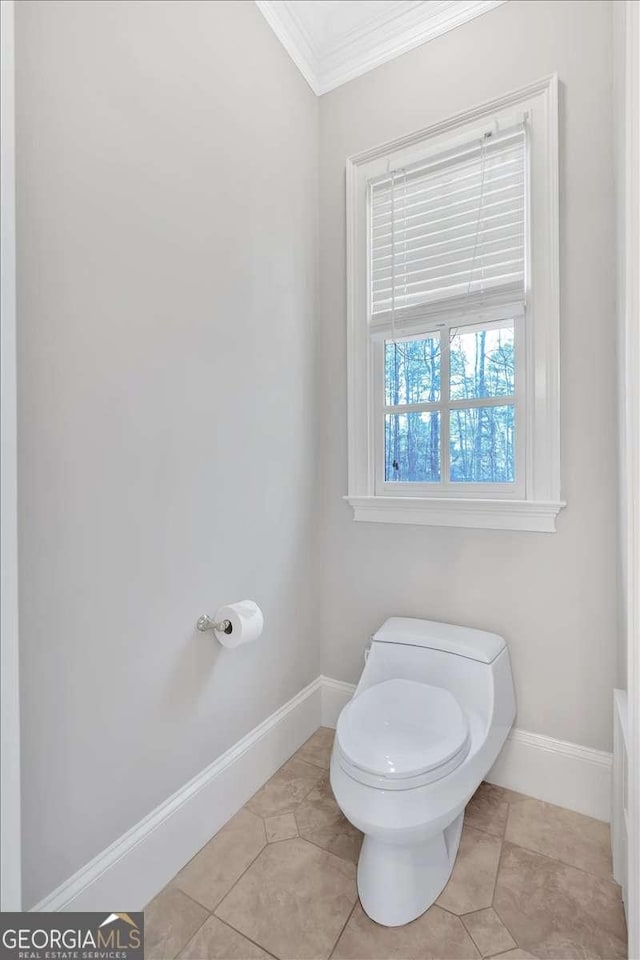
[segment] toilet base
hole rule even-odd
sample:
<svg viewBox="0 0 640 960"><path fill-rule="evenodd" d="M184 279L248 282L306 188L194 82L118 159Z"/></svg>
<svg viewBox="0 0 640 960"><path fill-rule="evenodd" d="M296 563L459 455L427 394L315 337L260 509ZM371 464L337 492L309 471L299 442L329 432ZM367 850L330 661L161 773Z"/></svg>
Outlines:
<svg viewBox="0 0 640 960"><path fill-rule="evenodd" d="M362 907L371 919L384 926L399 926L410 922L426 911L435 901L447 883L451 874L459 846L464 816L463 810L444 831L423 842L403 845L386 842L370 835L365 835L358 863L357 882Z"/></svg>

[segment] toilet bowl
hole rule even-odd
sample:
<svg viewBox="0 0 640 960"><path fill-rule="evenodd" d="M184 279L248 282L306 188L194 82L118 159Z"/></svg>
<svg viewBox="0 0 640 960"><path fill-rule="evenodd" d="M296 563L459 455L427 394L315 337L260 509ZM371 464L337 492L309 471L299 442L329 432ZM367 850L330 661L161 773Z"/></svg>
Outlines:
<svg viewBox="0 0 640 960"><path fill-rule="evenodd" d="M499 755L515 716L515 700L508 652L504 640L495 634L448 624L408 618L391 618L374 634L354 696L340 714L331 758L330 777L335 799L347 819L365 835L358 865L358 889L363 909L376 922L390 927L405 924L419 916L435 901L450 877L459 845L465 806Z"/></svg>

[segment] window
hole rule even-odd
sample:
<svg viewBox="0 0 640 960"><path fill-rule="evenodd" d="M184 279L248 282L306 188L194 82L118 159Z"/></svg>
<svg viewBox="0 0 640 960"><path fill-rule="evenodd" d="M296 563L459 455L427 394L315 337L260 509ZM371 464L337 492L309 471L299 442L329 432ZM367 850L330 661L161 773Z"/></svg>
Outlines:
<svg viewBox="0 0 640 960"><path fill-rule="evenodd" d="M559 480L556 79L550 78L514 95L348 161L349 425L349 499L357 519L552 531L561 506Z"/></svg>
<svg viewBox="0 0 640 960"><path fill-rule="evenodd" d="M400 484L410 484L404 490L415 494L415 484L438 484L444 491L451 485L466 484L459 492L465 495L470 489L469 484L507 484L503 492L508 493L517 489L516 480L521 468L516 456L515 409L515 320L500 321L459 327L446 326L442 331L404 339L386 340L384 344L384 472L381 485L385 492L398 492ZM427 496L434 490L423 489Z"/></svg>

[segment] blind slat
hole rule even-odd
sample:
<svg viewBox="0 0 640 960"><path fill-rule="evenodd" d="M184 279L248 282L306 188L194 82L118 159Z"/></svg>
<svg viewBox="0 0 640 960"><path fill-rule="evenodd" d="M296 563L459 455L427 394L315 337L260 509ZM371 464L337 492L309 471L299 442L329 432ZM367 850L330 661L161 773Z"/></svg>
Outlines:
<svg viewBox="0 0 640 960"><path fill-rule="evenodd" d="M421 202L426 201L435 196L445 196L463 189L473 189L478 190L480 185L480 174L477 164L464 175L451 176L435 184L415 185L411 190L402 183L396 187L394 204L396 212L400 211L405 205L409 207ZM514 174L525 175L521 155L507 162L490 170L485 170L485 183L487 187L503 180L511 178ZM372 210L375 217L390 213L391 205L391 190L386 190L383 195L376 195L372 204Z"/></svg>
<svg viewBox="0 0 640 960"><path fill-rule="evenodd" d="M409 260L415 258L426 257L443 249L453 249L464 246L469 239L476 239L476 223L467 223L435 231L418 239L410 244L402 242L395 242L395 257L399 263L405 258ZM493 238L513 233L522 235L524 222L522 219L516 219L511 215L503 215L491 218L478 233L478 243L487 242ZM379 247L378 255L371 265L376 267L391 262L391 237Z"/></svg>
<svg viewBox="0 0 640 960"><path fill-rule="evenodd" d="M468 270L482 271L483 267L501 263L517 261L523 254L523 245L503 244L492 251L483 251L482 264L478 264L477 257L474 263L474 247L460 252L460 260L453 261L449 258L444 256L415 262L411 264L411 268L402 271L400 284L396 292L400 293L405 289L426 276L442 277L455 270L462 269L461 265L465 265ZM385 289L392 291L392 270L380 271L373 278L373 289L377 292Z"/></svg>
<svg viewBox="0 0 640 960"><path fill-rule="evenodd" d="M389 223L372 227L373 240L389 237L394 233L396 241L413 236L418 232L423 233L426 227L434 228L436 224L446 224L449 220L466 221L478 226L479 197L472 202L454 203L447 206L441 206L414 219L406 220L397 218ZM524 203L524 187L518 186L516 192L485 196L482 206L482 217L480 223L495 214L513 212L517 217L522 212Z"/></svg>
<svg viewBox="0 0 640 960"><path fill-rule="evenodd" d="M458 269L452 268L451 272L443 277L433 277L415 284L408 286L406 291L396 292L396 307L401 306L406 303L412 303L424 295L430 294L431 300L439 290L463 287L468 283L472 290L477 290L483 282L492 281L493 285L502 282L511 282L518 277L517 259L485 267L483 271L476 267L472 272L467 268ZM380 290L381 303L391 304L390 290Z"/></svg>
<svg viewBox="0 0 640 960"><path fill-rule="evenodd" d="M372 316L390 314L392 322L402 323L402 310L415 315L424 303L430 311L447 302L462 304L468 296L476 309L478 301L508 286L509 296L524 299L525 263L525 128L523 123L509 131L450 150L406 170L394 171L370 183L370 248L369 252L370 306Z"/></svg>
<svg viewBox="0 0 640 960"><path fill-rule="evenodd" d="M407 252L396 252L395 263L402 275L409 274L426 266L448 261L452 253L456 252L471 255L477 247L474 234L470 233L465 237L430 245L425 248L417 248ZM482 253L493 253L503 248L509 248L521 242L522 231L511 227L497 231L492 231L490 235L484 236L477 243L482 245ZM392 259L390 253L372 263L371 274L373 281L382 277L392 278Z"/></svg>

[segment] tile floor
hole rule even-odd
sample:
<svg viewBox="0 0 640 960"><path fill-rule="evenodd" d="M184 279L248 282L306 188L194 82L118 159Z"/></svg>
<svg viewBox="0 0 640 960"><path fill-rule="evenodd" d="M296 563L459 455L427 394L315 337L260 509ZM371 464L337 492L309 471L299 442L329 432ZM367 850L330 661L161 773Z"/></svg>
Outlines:
<svg viewBox="0 0 640 960"><path fill-rule="evenodd" d="M342 816L333 799L328 779L328 766L334 731L322 727L177 875L144 911L147 960L166 960L177 957L192 960L249 960L272 957L282 960L444 960L498 957L502 960L574 958L612 960L626 957L626 932L619 888L612 880L608 826L598 821L483 782L467 808L461 845L452 877L435 905L413 923L399 928L383 928L367 918L358 902L355 878L361 836Z"/></svg>

